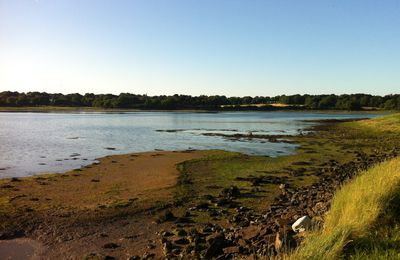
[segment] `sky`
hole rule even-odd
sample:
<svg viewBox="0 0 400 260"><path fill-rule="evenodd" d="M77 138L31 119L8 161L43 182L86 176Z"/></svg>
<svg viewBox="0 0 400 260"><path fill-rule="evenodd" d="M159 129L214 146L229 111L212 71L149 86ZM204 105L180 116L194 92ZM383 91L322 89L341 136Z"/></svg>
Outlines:
<svg viewBox="0 0 400 260"><path fill-rule="evenodd" d="M400 94L400 0L373 1L369 0L219 0L58 0L0 0L0 91L44 91L52 93L117 93L125 92L150 95L173 94L242 96L271 96L285 94L322 94L367 93L377 95Z"/></svg>

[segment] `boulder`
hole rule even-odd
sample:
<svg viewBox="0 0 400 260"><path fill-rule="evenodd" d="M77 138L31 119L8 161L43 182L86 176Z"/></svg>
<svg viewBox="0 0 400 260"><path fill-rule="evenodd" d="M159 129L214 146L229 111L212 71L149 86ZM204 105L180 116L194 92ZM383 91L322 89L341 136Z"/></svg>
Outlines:
<svg viewBox="0 0 400 260"><path fill-rule="evenodd" d="M227 243L227 242L223 233L215 233L207 237L207 242L209 245L206 251L205 256L206 259L210 259L223 253L223 248L226 247Z"/></svg>

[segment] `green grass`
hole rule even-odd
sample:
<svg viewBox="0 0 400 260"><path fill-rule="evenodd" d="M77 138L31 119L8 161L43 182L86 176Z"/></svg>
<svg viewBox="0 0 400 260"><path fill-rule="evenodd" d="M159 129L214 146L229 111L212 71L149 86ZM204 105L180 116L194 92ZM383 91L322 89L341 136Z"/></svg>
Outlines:
<svg viewBox="0 0 400 260"><path fill-rule="evenodd" d="M324 228L313 232L307 235L305 240L302 245L295 253L288 257L288 259L336 259L340 258L355 259L375 259L375 256L384 257L381 259L393 259L390 257L399 256L400 235L399 230L395 223L400 211L397 205L400 197L400 157L398 157L374 167L345 185L336 193L330 210L325 219ZM395 248L395 250L387 251L388 248Z"/></svg>
<svg viewBox="0 0 400 260"><path fill-rule="evenodd" d="M397 114L393 114L384 116L380 116L373 119L364 120L353 122L347 123L346 126L349 127L356 128L362 131L363 132L368 132L378 134L383 134L381 133L390 134L394 134L399 135L400 133L400 113L395 113Z"/></svg>

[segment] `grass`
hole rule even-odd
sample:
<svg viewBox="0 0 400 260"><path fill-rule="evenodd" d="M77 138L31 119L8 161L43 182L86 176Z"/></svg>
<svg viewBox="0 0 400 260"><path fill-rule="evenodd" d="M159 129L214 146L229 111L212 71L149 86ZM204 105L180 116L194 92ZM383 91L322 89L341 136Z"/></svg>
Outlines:
<svg viewBox="0 0 400 260"><path fill-rule="evenodd" d="M386 116L378 117L372 120L363 120L358 122L358 126L359 125L367 129L375 131L382 131L390 133L400 133L400 114L393 114Z"/></svg>
<svg viewBox="0 0 400 260"><path fill-rule="evenodd" d="M331 205L331 208L325 219L324 228L310 233L306 238L302 245L295 253L288 257L288 259L336 259L340 258L355 259L375 259L375 256L384 257L381 259L389 259L393 256L399 257L400 233L399 227L387 229L387 223L394 222L392 216L396 216L400 212L398 208L392 205L396 205L400 196L400 156L398 158L385 162L363 173L358 177L352 181L346 184L336 193ZM387 240L381 244L376 243L376 238L383 236ZM389 251L385 250L392 245L396 245L397 250Z"/></svg>

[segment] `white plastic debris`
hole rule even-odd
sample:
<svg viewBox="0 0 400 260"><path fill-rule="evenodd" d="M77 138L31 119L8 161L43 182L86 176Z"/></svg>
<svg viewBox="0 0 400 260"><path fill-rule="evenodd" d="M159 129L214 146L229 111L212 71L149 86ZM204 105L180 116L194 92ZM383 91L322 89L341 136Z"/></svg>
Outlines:
<svg viewBox="0 0 400 260"><path fill-rule="evenodd" d="M311 227L311 220L308 216L304 216L300 218L297 221L292 224L292 228L294 232L303 232Z"/></svg>

